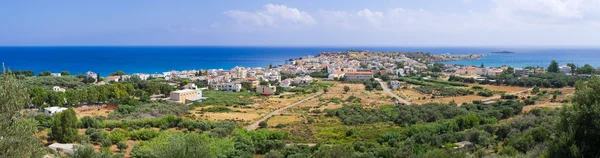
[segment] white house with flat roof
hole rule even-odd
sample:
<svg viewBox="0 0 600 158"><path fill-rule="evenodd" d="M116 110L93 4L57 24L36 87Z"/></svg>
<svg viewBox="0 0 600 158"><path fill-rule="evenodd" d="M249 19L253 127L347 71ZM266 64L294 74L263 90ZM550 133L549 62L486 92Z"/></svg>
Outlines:
<svg viewBox="0 0 600 158"><path fill-rule="evenodd" d="M44 114L48 116L52 116L57 113L62 112L62 111L67 110L67 108L61 107L49 107L44 109Z"/></svg>

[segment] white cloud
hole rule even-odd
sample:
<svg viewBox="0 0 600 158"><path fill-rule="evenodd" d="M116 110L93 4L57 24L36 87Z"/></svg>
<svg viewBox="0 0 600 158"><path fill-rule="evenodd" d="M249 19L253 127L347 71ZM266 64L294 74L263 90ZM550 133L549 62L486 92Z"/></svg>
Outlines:
<svg viewBox="0 0 600 158"><path fill-rule="evenodd" d="M264 10L259 11L251 12L236 10L229 10L224 12L224 14L236 20L241 23L245 23L248 22L259 26L278 27L283 24L289 23L292 24L298 24L308 26L316 24L316 22L311 15L306 12L298 10L297 8L291 8L284 5L267 4L263 6Z"/></svg>
<svg viewBox="0 0 600 158"><path fill-rule="evenodd" d="M494 11L498 17L509 20L518 20L531 23L553 23L557 24L571 22L582 22L598 20L598 14L600 13L598 9L600 6L600 0L494 0L495 7Z"/></svg>

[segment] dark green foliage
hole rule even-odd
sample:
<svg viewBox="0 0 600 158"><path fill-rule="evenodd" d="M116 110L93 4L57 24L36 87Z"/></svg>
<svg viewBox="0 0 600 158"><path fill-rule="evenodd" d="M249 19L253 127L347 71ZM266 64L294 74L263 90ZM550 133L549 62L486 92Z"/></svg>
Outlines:
<svg viewBox="0 0 600 158"><path fill-rule="evenodd" d="M600 150L596 150L600 143L599 139L594 138L600 138L600 123L596 120L600 120L600 79L595 78L585 82L579 82L576 87L576 92L572 99L574 105L563 107L560 113L560 120L556 127L557 129L556 138L553 143L550 150L550 157L600 157Z"/></svg>
<svg viewBox="0 0 600 158"><path fill-rule="evenodd" d="M576 81L583 80L583 78L577 76L573 76L557 73L546 73L542 74L533 74L528 77L524 78L518 78L511 74L507 75L493 76L495 77L488 76L488 80L481 81L478 83L483 84L491 84L512 86L527 87L531 87L536 86L544 88L560 88L570 86L568 87L574 86ZM466 78L455 76L450 76L449 81L453 81L469 83L473 83L478 82L473 78ZM496 82L492 82L489 80L496 80Z"/></svg>
<svg viewBox="0 0 600 158"><path fill-rule="evenodd" d="M202 111L209 112L230 112L234 111L230 109L231 108L220 106L213 106L215 107L211 107L204 109L202 109Z"/></svg>
<svg viewBox="0 0 600 158"><path fill-rule="evenodd" d="M267 128L268 126L267 122L266 121L262 121L259 123L259 127L262 128Z"/></svg>
<svg viewBox="0 0 600 158"><path fill-rule="evenodd" d="M480 91L476 94L479 96L490 97L494 95L494 92L490 90L482 90L484 91Z"/></svg>
<svg viewBox="0 0 600 158"><path fill-rule="evenodd" d="M412 88L418 92L425 94L431 94L434 96L462 96L471 94L474 92L464 89L457 88L438 86L421 86Z"/></svg>
<svg viewBox="0 0 600 158"><path fill-rule="evenodd" d="M56 140L57 142L64 143L71 143L75 141L76 141L78 135L77 126L77 120L75 112L73 109L70 108L54 115L52 119L53 123L51 128L52 132L51 133L52 139Z"/></svg>
<svg viewBox="0 0 600 158"><path fill-rule="evenodd" d="M203 91L203 96L208 98L207 99L200 102L196 102L191 105L190 107L192 108L196 107L209 105L218 106L243 106L248 105L254 103L251 97L256 96L256 94L251 92L235 92L215 91Z"/></svg>
<svg viewBox="0 0 600 158"><path fill-rule="evenodd" d="M554 60L552 60L548 68L547 67L547 72L556 73L560 72L559 71L559 67L558 63Z"/></svg>
<svg viewBox="0 0 600 158"><path fill-rule="evenodd" d="M133 118L156 117L160 117L166 115L175 115L179 116L188 113L188 106L184 104L173 102L154 102L150 103L141 104L136 106L125 105L121 105L113 112L109 114L109 118L113 119L124 118Z"/></svg>

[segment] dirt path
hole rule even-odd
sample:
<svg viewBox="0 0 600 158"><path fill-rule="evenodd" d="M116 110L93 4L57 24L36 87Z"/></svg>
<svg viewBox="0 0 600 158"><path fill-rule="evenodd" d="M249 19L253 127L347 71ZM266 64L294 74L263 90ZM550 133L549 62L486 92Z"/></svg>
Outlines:
<svg viewBox="0 0 600 158"><path fill-rule="evenodd" d="M317 92L316 94L309 97L303 99L299 101L282 108L276 110L268 114L259 120L255 122L247 127L247 130L254 130L258 128L260 122L265 121L269 118L277 114L278 114L284 110L297 105L315 97L322 94L324 92Z"/></svg>
<svg viewBox="0 0 600 158"><path fill-rule="evenodd" d="M411 105L411 102L407 101L409 100L406 100L391 92L392 91L388 88L387 83L383 82L381 79L377 78L374 79L376 80L381 84L383 91L390 95L390 96L395 97L398 101L402 102L406 105Z"/></svg>

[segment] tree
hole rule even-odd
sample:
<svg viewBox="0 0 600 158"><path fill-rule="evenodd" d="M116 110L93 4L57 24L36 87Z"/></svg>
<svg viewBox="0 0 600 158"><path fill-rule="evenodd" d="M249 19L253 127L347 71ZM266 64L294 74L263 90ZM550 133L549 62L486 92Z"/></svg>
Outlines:
<svg viewBox="0 0 600 158"><path fill-rule="evenodd" d="M121 76L126 75L126 73L122 71L119 70L119 71L111 73L110 76Z"/></svg>
<svg viewBox="0 0 600 158"><path fill-rule="evenodd" d="M350 87L348 86L344 86L344 92L347 93L350 89Z"/></svg>
<svg viewBox="0 0 600 158"><path fill-rule="evenodd" d="M600 144L600 140L594 138L600 138L600 122L596 121L600 119L600 78L589 79L587 82L579 82L576 86L576 91L572 98L573 106L564 106L561 110L560 115L560 119L557 124L556 129L556 137L549 151L549 157L600 157L600 150L596 150Z"/></svg>
<svg viewBox="0 0 600 158"><path fill-rule="evenodd" d="M117 148L118 148L120 152L124 152L128 147L128 145L122 141L121 141L117 143Z"/></svg>
<svg viewBox="0 0 600 158"><path fill-rule="evenodd" d="M532 91L533 94L536 94L540 92L540 88L537 86L533 86Z"/></svg>
<svg viewBox="0 0 600 158"><path fill-rule="evenodd" d="M25 87L20 80L17 80L15 76L11 74L3 66L3 78L0 85L0 134L1 138L0 145L0 157L16 157L20 158L37 157L42 157L44 154L44 147L41 143L38 138L34 137L37 127L37 121L30 119L24 119L20 113L20 111L29 101L29 93L27 92Z"/></svg>
<svg viewBox="0 0 600 158"><path fill-rule="evenodd" d="M571 68L571 72L574 73L577 71L577 66L573 63L568 63L567 66L569 66Z"/></svg>
<svg viewBox="0 0 600 158"><path fill-rule="evenodd" d="M68 104L73 105L80 105L78 104L82 101L82 97L83 93L84 92L75 90L69 89L65 92L66 99Z"/></svg>
<svg viewBox="0 0 600 158"><path fill-rule="evenodd" d="M34 76L34 72L30 70L25 70L24 72L23 70L23 75L28 76L26 77L30 77Z"/></svg>
<svg viewBox="0 0 600 158"><path fill-rule="evenodd" d="M198 70L198 72L194 75L197 76L203 76L203 74L202 70Z"/></svg>
<svg viewBox="0 0 600 158"><path fill-rule="evenodd" d="M61 92L49 91L47 100L46 102L51 105L54 106L61 106L65 105L65 100L66 96L64 92Z"/></svg>
<svg viewBox="0 0 600 158"><path fill-rule="evenodd" d="M44 104L48 97L48 95L46 91L42 88L38 86L36 86L29 91L30 97L34 106L36 106L40 107Z"/></svg>
<svg viewBox="0 0 600 158"><path fill-rule="evenodd" d="M327 92L329 91L327 87L325 87L324 89L323 87L323 92L325 93L329 93Z"/></svg>
<svg viewBox="0 0 600 158"><path fill-rule="evenodd" d="M279 152L275 150L272 150L270 151L264 155L264 158L285 158L285 155L284 155Z"/></svg>
<svg viewBox="0 0 600 158"><path fill-rule="evenodd" d="M558 63L554 60L552 60L550 65L549 66L547 70L547 72L557 73L559 72L559 68Z"/></svg>
<svg viewBox="0 0 600 158"><path fill-rule="evenodd" d="M577 73L580 74L592 74L596 73L596 69L591 66L592 65L586 64L584 66L578 69L577 68Z"/></svg>
<svg viewBox="0 0 600 158"><path fill-rule="evenodd" d="M51 135L53 139L60 143L70 143L75 142L78 136L77 124L77 120L75 112L73 109L69 108L70 109L65 110L54 115L52 119Z"/></svg>
<svg viewBox="0 0 600 158"><path fill-rule="evenodd" d="M49 71L43 71L45 72L41 72L37 75L40 76L50 76L51 74L51 72Z"/></svg>
<svg viewBox="0 0 600 158"><path fill-rule="evenodd" d="M485 67L483 63L481 63L480 68L485 68Z"/></svg>
<svg viewBox="0 0 600 158"><path fill-rule="evenodd" d="M262 121L259 123L259 127L262 128L267 128L268 126L267 122L266 121Z"/></svg>
<svg viewBox="0 0 600 158"><path fill-rule="evenodd" d="M62 71L61 74L61 76L70 76L70 72L68 71Z"/></svg>

